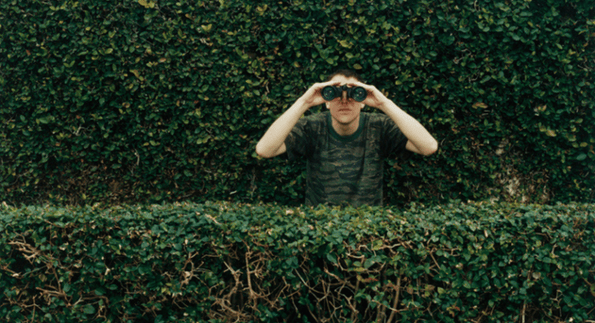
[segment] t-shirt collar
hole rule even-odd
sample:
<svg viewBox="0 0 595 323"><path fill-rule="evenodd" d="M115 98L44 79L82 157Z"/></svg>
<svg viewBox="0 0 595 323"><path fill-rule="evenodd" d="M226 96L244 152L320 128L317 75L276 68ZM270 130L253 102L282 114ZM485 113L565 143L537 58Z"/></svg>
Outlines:
<svg viewBox="0 0 595 323"><path fill-rule="evenodd" d="M338 134L335 130L332 125L332 119L331 115L329 111L326 112L327 116L327 124L328 130L331 136L336 139L340 141L346 142L355 140L356 139L360 136L363 131L365 120L366 114L364 113L360 113L359 124L358 129L353 134L346 136L342 136Z"/></svg>

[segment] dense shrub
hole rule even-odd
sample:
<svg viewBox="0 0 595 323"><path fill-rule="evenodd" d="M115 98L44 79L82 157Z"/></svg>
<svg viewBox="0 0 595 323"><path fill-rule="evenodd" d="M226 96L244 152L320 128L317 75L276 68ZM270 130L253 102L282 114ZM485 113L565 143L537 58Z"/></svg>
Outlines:
<svg viewBox="0 0 595 323"><path fill-rule="evenodd" d="M592 322L595 318L595 205L565 205L549 206L476 203L426 207L417 203L404 210L397 208L291 208L265 205L197 204L184 203L164 206L122 206L105 209L90 206L73 208L39 207L0 207L0 319L12 322L253 322L396 322Z"/></svg>
<svg viewBox="0 0 595 323"><path fill-rule="evenodd" d="M438 1L416 0L355 1L315 0L281 1L93 0L66 1L12 0L0 1L0 200L16 203L68 203L232 200L240 202L260 200L294 204L303 202L303 164L289 165L284 159L260 160L254 153L255 144L269 125L312 84L339 67L353 68L428 127L440 143L440 152L430 158L415 157L406 161L390 161L386 176L387 202L397 204L413 201L493 198L539 202L593 201L595 146L594 69L595 2L579 0Z"/></svg>

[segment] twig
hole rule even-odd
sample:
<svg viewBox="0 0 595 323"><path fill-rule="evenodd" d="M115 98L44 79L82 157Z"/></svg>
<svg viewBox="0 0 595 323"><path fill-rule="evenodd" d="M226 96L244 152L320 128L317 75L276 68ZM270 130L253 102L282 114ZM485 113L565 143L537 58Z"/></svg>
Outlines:
<svg viewBox="0 0 595 323"><path fill-rule="evenodd" d="M354 322L355 322L355 316L356 316L358 312L354 305L352 306L350 302L348 302L353 311L351 315L351 321ZM356 296L359 289L360 280L358 279L356 283L355 289L354 292L354 303L357 304L357 302L355 299Z"/></svg>
<svg viewBox="0 0 595 323"><path fill-rule="evenodd" d="M392 322L394 315L398 312L396 309L399 301L401 284L401 278L400 275L397 281L396 292L395 297L391 311L391 314L387 322L388 323Z"/></svg>
<svg viewBox="0 0 595 323"><path fill-rule="evenodd" d="M433 252L431 252L429 253L432 259L438 268L440 271L441 269L441 268L437 261L436 260L433 255Z"/></svg>
<svg viewBox="0 0 595 323"><path fill-rule="evenodd" d="M521 319L522 323L525 323L525 316L526 304L526 300L523 305L523 306L521 314Z"/></svg>

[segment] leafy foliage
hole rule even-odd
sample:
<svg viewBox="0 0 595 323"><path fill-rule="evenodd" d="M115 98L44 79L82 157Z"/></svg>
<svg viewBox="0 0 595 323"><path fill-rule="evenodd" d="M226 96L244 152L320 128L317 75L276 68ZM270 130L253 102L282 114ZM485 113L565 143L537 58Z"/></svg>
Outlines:
<svg viewBox="0 0 595 323"><path fill-rule="evenodd" d="M101 0L61 1L1 1L0 7L0 199L14 204L51 202L71 204L102 202L150 202L188 200L277 201L289 205L303 202L303 166L288 165L285 160L259 160L254 153L255 144L269 125L312 84L339 67L354 68L427 127L440 142L440 153L426 160L418 156L407 161L391 161L386 175L387 203L398 204L414 201L501 199L532 202L593 201L595 182L595 139L594 66L595 4L591 1L567 0L452 1L392 0L366 2L326 0L272 1Z"/></svg>
<svg viewBox="0 0 595 323"><path fill-rule="evenodd" d="M550 206L476 203L426 207L417 203L408 208L292 208L264 205L243 205L223 203L183 204L157 206L137 206L125 205L103 209L96 207L0 207L0 318L17 322L95 321L257 322L322 322L326 321L355 322L419 321L430 322L587 322L595 318L595 207L587 204Z"/></svg>

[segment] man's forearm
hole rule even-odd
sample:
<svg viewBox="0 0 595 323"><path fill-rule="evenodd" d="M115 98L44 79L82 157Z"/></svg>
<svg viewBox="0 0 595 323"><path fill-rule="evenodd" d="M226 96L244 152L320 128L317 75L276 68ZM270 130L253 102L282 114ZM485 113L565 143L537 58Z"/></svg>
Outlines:
<svg viewBox="0 0 595 323"><path fill-rule="evenodd" d="M379 108L397 124L401 131L408 139L411 144L413 144L418 152L424 155L430 155L437 151L438 146L437 142L429 132L419 122L396 105L393 101L387 100L383 106Z"/></svg>
<svg viewBox="0 0 595 323"><path fill-rule="evenodd" d="M284 144L285 140L302 115L311 107L305 104L303 100L299 99L273 123L258 143L256 149L257 154L262 157L267 158L273 157L284 152Z"/></svg>

